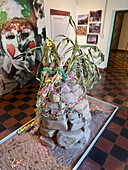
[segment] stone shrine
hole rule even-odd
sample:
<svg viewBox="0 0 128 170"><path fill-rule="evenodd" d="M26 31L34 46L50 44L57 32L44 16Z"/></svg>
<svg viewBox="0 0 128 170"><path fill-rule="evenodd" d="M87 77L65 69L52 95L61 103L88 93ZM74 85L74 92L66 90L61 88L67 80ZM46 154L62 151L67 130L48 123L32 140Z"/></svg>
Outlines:
<svg viewBox="0 0 128 170"><path fill-rule="evenodd" d="M38 113L39 125L39 131L41 134L40 141L43 145L48 147L52 149L54 149L56 145L62 146L62 147L66 148L79 147L79 145L83 139L86 143L88 141L90 134L89 123L91 119L91 114L89 111L89 105L87 97L77 82L74 77L74 79L69 80L62 90L61 97L55 93L51 93L48 98L47 103L47 109L45 106L45 111L46 109L48 113L52 114L52 116L58 114L59 111L62 115L56 118L58 119L51 119L50 117L46 117L43 113L44 112L43 108L42 109L42 113ZM40 99L41 106L43 107L45 103L46 102L40 95Z"/></svg>

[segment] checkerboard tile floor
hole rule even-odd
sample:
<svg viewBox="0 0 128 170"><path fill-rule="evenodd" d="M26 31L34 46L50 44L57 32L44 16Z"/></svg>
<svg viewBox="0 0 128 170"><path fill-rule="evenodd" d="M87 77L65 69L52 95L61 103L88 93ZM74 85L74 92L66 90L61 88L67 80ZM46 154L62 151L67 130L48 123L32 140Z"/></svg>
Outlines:
<svg viewBox="0 0 128 170"><path fill-rule="evenodd" d="M121 73L113 72L109 71L105 73L102 73L102 78L94 87L89 93L92 96L101 100L106 101L119 107L118 111L100 137L88 155L79 168L79 170L110 170L128 170L128 75Z"/></svg>
<svg viewBox="0 0 128 170"><path fill-rule="evenodd" d="M0 96L0 139L4 138L5 137L26 123L31 120L35 117L35 113L34 110L36 101L36 97L39 86L38 82L34 80L35 81L30 82L30 84L21 89L13 91L13 92Z"/></svg>
<svg viewBox="0 0 128 170"><path fill-rule="evenodd" d="M113 72L109 71L102 74L102 78L94 87L88 94L92 96L101 100L103 100L113 104L119 106L119 110L118 111L109 124L88 155L79 168L79 170L119 170L128 170L128 75L121 73ZM21 126L29 121L35 116L34 111L36 99L36 95L39 87L38 82L33 82L22 89L16 90L10 93L0 97L0 137L2 138L6 136Z"/></svg>
<svg viewBox="0 0 128 170"><path fill-rule="evenodd" d="M109 69L122 72L125 73L127 73L128 75L128 51L126 54L125 51L117 50L113 50L111 53L110 59L109 62Z"/></svg>

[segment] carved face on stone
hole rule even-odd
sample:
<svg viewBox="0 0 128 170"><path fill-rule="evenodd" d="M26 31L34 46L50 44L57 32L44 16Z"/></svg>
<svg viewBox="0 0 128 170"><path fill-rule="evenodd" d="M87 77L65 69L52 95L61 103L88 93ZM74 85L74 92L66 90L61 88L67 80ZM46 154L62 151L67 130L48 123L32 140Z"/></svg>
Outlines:
<svg viewBox="0 0 128 170"><path fill-rule="evenodd" d="M3 27L1 34L1 40L3 48L6 54L8 54L8 56L14 59L20 58L24 56L21 54L24 54L31 48L35 47L35 36L34 31L31 25L28 21L22 21L18 20L18 21L15 20ZM32 52L33 54L33 51Z"/></svg>

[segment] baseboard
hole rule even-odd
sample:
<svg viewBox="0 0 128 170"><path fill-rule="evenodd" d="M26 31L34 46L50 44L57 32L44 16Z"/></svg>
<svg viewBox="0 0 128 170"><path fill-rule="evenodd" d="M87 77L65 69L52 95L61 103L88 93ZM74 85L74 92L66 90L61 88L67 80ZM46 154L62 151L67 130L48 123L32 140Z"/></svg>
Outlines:
<svg viewBox="0 0 128 170"><path fill-rule="evenodd" d="M112 49L112 52L116 52L116 51L124 53L126 53L124 52L128 53L128 50L124 49L125 50L119 49Z"/></svg>

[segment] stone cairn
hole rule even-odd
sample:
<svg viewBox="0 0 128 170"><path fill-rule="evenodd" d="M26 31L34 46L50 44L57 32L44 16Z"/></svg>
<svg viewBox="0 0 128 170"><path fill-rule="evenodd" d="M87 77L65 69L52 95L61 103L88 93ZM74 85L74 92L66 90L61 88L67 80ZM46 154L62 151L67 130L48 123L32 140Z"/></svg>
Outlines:
<svg viewBox="0 0 128 170"><path fill-rule="evenodd" d="M38 115L39 127L39 131L41 135L40 137L40 141L43 145L48 147L52 149L54 149L56 145L58 145L67 149L70 148L75 147L75 146L79 147L79 145L83 139L85 143L87 143L90 135L90 131L89 126L88 128L91 118L91 114L89 111L89 105L87 97L83 92L83 91L75 79L72 79L65 85L61 94L61 97L53 93L50 94L47 101L47 109L45 106L45 111L53 115L55 115L59 112L61 112L61 116L57 117L57 119L51 119L50 117L46 117L44 114L40 113ZM40 96L40 100L42 108L42 110L46 101L44 101Z"/></svg>

